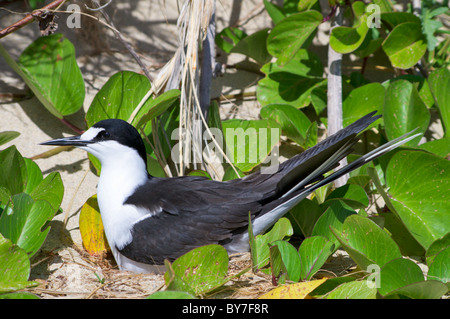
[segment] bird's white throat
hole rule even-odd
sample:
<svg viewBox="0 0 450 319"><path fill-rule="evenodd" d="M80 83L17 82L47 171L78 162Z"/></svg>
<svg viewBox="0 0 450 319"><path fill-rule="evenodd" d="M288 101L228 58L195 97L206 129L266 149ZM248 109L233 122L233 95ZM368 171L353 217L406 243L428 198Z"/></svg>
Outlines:
<svg viewBox="0 0 450 319"><path fill-rule="evenodd" d="M126 200L138 187L142 185L148 180L148 176L145 163L136 150L114 141L107 141L89 145L85 149L99 159L102 165L100 177L98 185L97 196L99 206L106 235L110 246L114 251L116 246L120 249L131 241L131 227L137 220L143 216L146 212L131 205L123 205Z"/></svg>

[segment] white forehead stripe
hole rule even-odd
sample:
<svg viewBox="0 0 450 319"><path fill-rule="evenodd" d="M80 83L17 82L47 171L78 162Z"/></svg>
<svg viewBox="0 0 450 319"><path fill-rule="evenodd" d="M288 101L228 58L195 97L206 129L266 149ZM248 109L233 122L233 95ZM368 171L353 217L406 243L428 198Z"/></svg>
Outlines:
<svg viewBox="0 0 450 319"><path fill-rule="evenodd" d="M98 134L100 132L106 130L103 128L91 127L84 133L80 136L80 139L84 141L88 141L94 139Z"/></svg>

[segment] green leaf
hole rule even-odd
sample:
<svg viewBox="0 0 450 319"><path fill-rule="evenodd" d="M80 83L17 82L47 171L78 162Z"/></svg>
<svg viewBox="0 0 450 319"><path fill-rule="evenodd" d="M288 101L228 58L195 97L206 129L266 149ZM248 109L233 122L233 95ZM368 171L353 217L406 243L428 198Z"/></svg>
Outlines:
<svg viewBox="0 0 450 319"><path fill-rule="evenodd" d="M432 261L429 266L429 270L427 276L428 279L439 280L447 285L447 287L450 287L450 246L447 247L439 252Z"/></svg>
<svg viewBox="0 0 450 319"><path fill-rule="evenodd" d="M428 265L430 265L437 254L447 247L450 246L450 233L447 233L447 234L432 243L426 252L426 260Z"/></svg>
<svg viewBox="0 0 450 319"><path fill-rule="evenodd" d="M390 201L395 208L396 212L409 231L420 244L426 249L436 240L442 237L450 231L450 212L448 209L448 200L450 192L450 165L449 161L427 153L418 151L399 151L391 158L386 171L386 183L389 188Z"/></svg>
<svg viewBox="0 0 450 319"><path fill-rule="evenodd" d="M146 123L159 116L172 106L178 99L181 93L178 89L174 89L165 92L158 96L154 99L149 99L145 105L146 113L140 116L136 126L137 130ZM142 108L138 115L143 113Z"/></svg>
<svg viewBox="0 0 450 319"><path fill-rule="evenodd" d="M0 273L2 274L0 277L0 293L10 292L30 287L38 285L37 283L27 281L30 273L30 262L27 253L22 249L16 245L13 245L10 240L3 237L0 232Z"/></svg>
<svg viewBox="0 0 450 319"><path fill-rule="evenodd" d="M299 12L307 10L309 10L316 4L318 0L299 0L297 8Z"/></svg>
<svg viewBox="0 0 450 319"><path fill-rule="evenodd" d="M264 106L270 104L288 104L298 108L308 106L311 101L311 92L316 88L325 85L326 81L322 78L323 70L323 66L318 56L301 48L289 63L283 66L277 62L265 64L261 70L267 76L258 82L257 93L257 100Z"/></svg>
<svg viewBox="0 0 450 319"><path fill-rule="evenodd" d="M43 105L54 115L59 118L75 113L82 107L85 95L85 89L82 75L76 61L75 50L73 44L61 34L55 34L50 36L40 37L37 39L25 49L19 57L18 64L23 72L20 76L26 75L26 82L30 88Z"/></svg>
<svg viewBox="0 0 450 319"><path fill-rule="evenodd" d="M274 4L268 0L263 0L264 5L267 12L271 18L273 23L276 25L279 22L285 18L285 15L282 9L278 6Z"/></svg>
<svg viewBox="0 0 450 319"><path fill-rule="evenodd" d="M367 16L365 13L360 19L360 24L355 27L337 27L333 28L330 37L330 44L333 49L337 52L342 54L346 54L354 51L359 48L365 39L369 29L367 22Z"/></svg>
<svg viewBox="0 0 450 319"><path fill-rule="evenodd" d="M286 241L280 240L274 242L270 248L271 255L273 254L273 250L277 250L280 256L281 268L288 276L289 280L296 282L298 282L300 278L300 274L301 264L300 257L298 251L289 243Z"/></svg>
<svg viewBox="0 0 450 319"><path fill-rule="evenodd" d="M9 190L10 194L12 195L21 193L25 189L27 182L28 177L27 174L27 170L25 162L23 158L14 145L0 152L0 187L4 187Z"/></svg>
<svg viewBox="0 0 450 319"><path fill-rule="evenodd" d="M307 132L309 127L311 123L307 116L300 110L290 105L284 104L270 104L263 107L260 111L260 115L262 119L271 119L277 122L281 127L283 133L289 138L297 143L304 148L306 148L305 144L306 142Z"/></svg>
<svg viewBox="0 0 450 319"><path fill-rule="evenodd" d="M178 291L171 291L165 290L167 291L159 291L152 294L147 297L146 299L194 299L196 298L192 295L186 292Z"/></svg>
<svg viewBox="0 0 450 319"><path fill-rule="evenodd" d="M383 86L379 83L371 83L352 90L343 102L343 126L345 127L349 125L368 113L373 111L377 111L382 112L385 101L385 90ZM379 121L373 124L372 126L378 125Z"/></svg>
<svg viewBox="0 0 450 319"><path fill-rule="evenodd" d="M24 158L25 164L26 164L27 178L27 182L26 187L23 191L29 194L41 183L43 179L43 175L39 167L35 162L28 158Z"/></svg>
<svg viewBox="0 0 450 319"><path fill-rule="evenodd" d="M283 217L278 220L274 225L269 232L261 235L257 235L254 239L251 239L251 248L253 269L255 270L263 267L269 263L270 250L269 248L271 244L279 240L283 240L283 239L292 235L293 233L292 227L288 219Z"/></svg>
<svg viewBox="0 0 450 319"><path fill-rule="evenodd" d="M419 282L424 280L424 276L420 267L410 260L402 258L398 258L390 261L383 266L380 270L380 282L379 293L384 296L385 296L397 289L401 288L412 283Z"/></svg>
<svg viewBox="0 0 450 319"><path fill-rule="evenodd" d="M448 158L450 155L450 136L439 139L427 142L417 146L418 149L426 150L427 151L442 158Z"/></svg>
<svg viewBox="0 0 450 319"><path fill-rule="evenodd" d="M150 89L151 85L146 76L129 71L120 71L113 75L103 86L98 92L94 98L86 114L86 121L89 127L101 120L105 119L114 118L128 120L133 111ZM150 105L151 99L148 99L138 114L146 114ZM141 118L136 115L135 123Z"/></svg>
<svg viewBox="0 0 450 319"><path fill-rule="evenodd" d="M44 179L29 193L32 198L36 201L41 200L46 201L51 207L55 214L61 205L64 193L64 186L59 172L52 172Z"/></svg>
<svg viewBox="0 0 450 319"><path fill-rule="evenodd" d="M305 239L301 244L299 249L299 253L301 262L301 273L300 278L303 280L311 280L312 276L321 268L328 258L333 252L335 247L334 243L321 236L314 236Z"/></svg>
<svg viewBox="0 0 450 319"><path fill-rule="evenodd" d="M227 53L229 53L232 49L240 40L244 39L247 35L245 32L237 28L231 27L227 27L217 34L215 38L215 42L218 47Z"/></svg>
<svg viewBox="0 0 450 319"><path fill-rule="evenodd" d="M445 132L445 136L449 136L450 128L450 99L449 95L450 85L450 72L447 68L443 68L435 70L431 73L428 80L430 87L435 99L440 112L441 117Z"/></svg>
<svg viewBox="0 0 450 319"><path fill-rule="evenodd" d="M278 58L277 62L280 65L285 65L293 59L297 52L308 38L316 29L322 21L323 17L319 12L313 10L309 11L293 14L277 23L269 35L267 42L267 49L270 54Z"/></svg>
<svg viewBox="0 0 450 319"><path fill-rule="evenodd" d="M424 276L420 267L410 260L401 258L397 258L387 263L380 269L380 286L378 290L381 295L387 297L387 296L400 295L416 299L438 299L448 291L447 287L442 282L433 280L424 281Z"/></svg>
<svg viewBox="0 0 450 319"><path fill-rule="evenodd" d="M342 231L345 220L350 216L356 213L352 208L345 203L341 201L332 201L326 210L320 217L315 224L311 235L317 235L322 236L326 238L331 242L335 244L335 250L340 247L338 239L335 236L334 230Z"/></svg>
<svg viewBox="0 0 450 319"><path fill-rule="evenodd" d="M323 213L324 211L316 202L306 198L291 209L288 214L284 215L290 220L295 234L301 234L305 237L311 237L313 229L316 222Z"/></svg>
<svg viewBox="0 0 450 319"><path fill-rule="evenodd" d="M364 279L360 281L353 281L346 283L342 284L326 295L325 299L376 299L377 290L376 287L371 287Z"/></svg>
<svg viewBox="0 0 450 319"><path fill-rule="evenodd" d="M418 130L414 133L424 133L428 127L430 119L430 113L421 99L415 86L407 80L399 80L390 84L387 90L385 103L383 113L386 134L389 140L392 140L417 128ZM420 136L404 144L406 145L413 146L417 145L421 138Z"/></svg>
<svg viewBox="0 0 450 319"><path fill-rule="evenodd" d="M408 69L414 66L426 52L427 46L425 37L423 36L420 24L409 22L399 24L395 27L382 44L382 48L387 55L392 65L397 68L404 69Z"/></svg>
<svg viewBox="0 0 450 319"><path fill-rule="evenodd" d="M230 53L240 53L253 59L262 65L270 61L271 57L267 50L266 42L267 42L268 33L269 29L262 29L240 40L230 51Z"/></svg>
<svg viewBox="0 0 450 319"><path fill-rule="evenodd" d="M151 87L151 84L146 76L129 71L120 71L113 75L96 94L87 112L85 117L88 127L90 127L101 120L113 118L121 119L127 121L144 96L147 94ZM144 104L131 124L136 125L144 114L146 114L152 104L152 99L149 98ZM97 170L100 171L101 164L93 155L89 154L89 158Z"/></svg>
<svg viewBox="0 0 450 319"><path fill-rule="evenodd" d="M219 287L229 280L225 278L228 270L228 254L224 247L217 245L208 245L194 249L178 258L172 263L172 267L174 274L183 280L187 285L192 288L196 295L203 294L213 290ZM169 278L166 273L165 278L167 283Z"/></svg>
<svg viewBox="0 0 450 319"><path fill-rule="evenodd" d="M0 233L23 249L31 256L36 253L43 243L51 227L44 228L48 221L52 220L55 214L55 212L48 202L41 200L35 201L28 195L23 193L12 196L13 210L12 214L2 214L0 217Z"/></svg>
<svg viewBox="0 0 450 319"><path fill-rule="evenodd" d="M16 138L20 135L20 133L15 131L3 131L5 132L0 132L0 145L2 145L7 143Z"/></svg>
<svg viewBox="0 0 450 319"><path fill-rule="evenodd" d="M361 186L354 184L346 184L332 191L327 197L325 201L322 205L323 207L327 207L334 201L338 200L342 201L354 209L362 209L366 208L369 204L369 200L367 194Z"/></svg>
<svg viewBox="0 0 450 319"><path fill-rule="evenodd" d="M225 133L225 137L227 149L227 156L238 169L244 172L248 172L263 162L272 149L279 141L280 135L279 130L279 126L276 122L269 120L245 120L234 119L221 122Z"/></svg>
<svg viewBox="0 0 450 319"><path fill-rule="evenodd" d="M411 13L405 12L383 12L380 16L381 20L388 26L390 30L394 29L397 25L408 22L416 23L416 24L420 25L421 22L419 17Z"/></svg>
<svg viewBox="0 0 450 319"><path fill-rule="evenodd" d="M369 265L376 264L381 267L391 260L402 257L399 248L386 232L377 226L374 222L367 218L355 214L347 217L343 225L342 231L338 231L331 226L333 232L343 247L349 254L352 259L356 262L361 269L367 269Z"/></svg>
<svg viewBox="0 0 450 319"><path fill-rule="evenodd" d="M391 235L393 239L399 247L403 255L408 256L424 256L425 250L410 233L401 220L397 216L397 215L390 211L386 212L380 212L378 215L384 219L384 227L388 230Z"/></svg>

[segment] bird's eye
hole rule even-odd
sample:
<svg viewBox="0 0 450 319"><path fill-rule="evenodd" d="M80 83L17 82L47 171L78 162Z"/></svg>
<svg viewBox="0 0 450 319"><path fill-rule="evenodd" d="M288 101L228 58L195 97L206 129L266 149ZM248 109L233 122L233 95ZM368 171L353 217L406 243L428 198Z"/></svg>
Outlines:
<svg viewBox="0 0 450 319"><path fill-rule="evenodd" d="M104 130L100 132L98 136L102 139L108 139L110 137L110 133Z"/></svg>

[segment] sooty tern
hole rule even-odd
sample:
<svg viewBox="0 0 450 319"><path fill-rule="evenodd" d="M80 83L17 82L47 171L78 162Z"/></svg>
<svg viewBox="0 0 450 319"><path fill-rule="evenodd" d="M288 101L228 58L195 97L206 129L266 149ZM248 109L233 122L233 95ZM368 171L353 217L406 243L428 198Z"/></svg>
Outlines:
<svg viewBox="0 0 450 319"><path fill-rule="evenodd" d="M73 145L89 152L100 160L102 167L98 185L97 197L107 239L117 263L121 269L137 272L150 272L156 268L151 266L163 264L164 259L173 260L192 249L206 244L221 244L231 253L249 251L249 242L247 229L249 213L251 213L254 235L261 234L294 206L318 188L326 184L418 136L418 134L408 137L409 133L381 146L326 177L323 175L338 166L339 161L349 154L358 140L357 135L378 118L373 112L365 116L309 149L280 164L273 175L256 172L242 178L223 182L210 180L204 177L188 176L169 178L156 178L147 173L145 146L135 127L122 120L110 119L99 121L80 136L62 138L42 143L44 145Z"/></svg>

